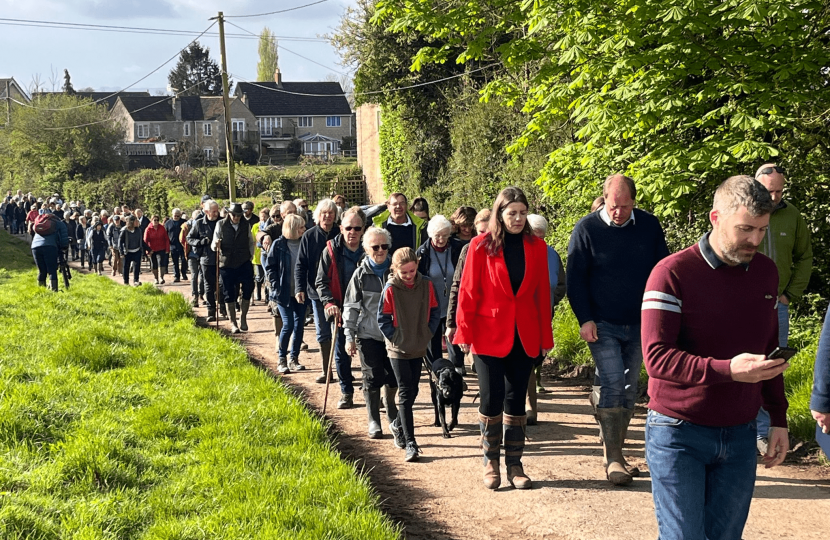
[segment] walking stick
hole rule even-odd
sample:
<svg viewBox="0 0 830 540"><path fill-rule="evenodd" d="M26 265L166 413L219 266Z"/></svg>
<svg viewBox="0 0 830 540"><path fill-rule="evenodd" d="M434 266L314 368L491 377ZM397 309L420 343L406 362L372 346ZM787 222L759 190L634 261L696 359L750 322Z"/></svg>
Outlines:
<svg viewBox="0 0 830 540"><path fill-rule="evenodd" d="M220 277L219 266L219 262L221 250L221 242L218 242L216 252L216 270L215 293L215 317L216 327L219 328L219 303L220 299L219 288L219 281Z"/></svg>
<svg viewBox="0 0 830 540"><path fill-rule="evenodd" d="M323 415L325 415L329 390L329 386L331 379L332 367L334 363L335 353L337 342L337 332L338 326L337 321L335 318L332 323L332 347L331 347L329 360L326 372L326 383L323 407Z"/></svg>

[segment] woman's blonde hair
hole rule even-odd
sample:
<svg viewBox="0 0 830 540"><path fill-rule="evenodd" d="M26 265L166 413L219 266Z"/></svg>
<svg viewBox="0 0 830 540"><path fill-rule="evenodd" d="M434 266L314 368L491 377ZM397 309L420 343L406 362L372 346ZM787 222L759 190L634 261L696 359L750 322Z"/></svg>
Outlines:
<svg viewBox="0 0 830 540"><path fill-rule="evenodd" d="M288 240L296 240L300 238L300 234L299 231L300 227L305 225L305 220L297 214L290 214L285 217L282 226L282 235Z"/></svg>
<svg viewBox="0 0 830 540"><path fill-rule="evenodd" d="M392 257L391 270L396 273L400 267L411 262L415 262L417 265L418 258L412 248L408 247L404 247L396 250Z"/></svg>

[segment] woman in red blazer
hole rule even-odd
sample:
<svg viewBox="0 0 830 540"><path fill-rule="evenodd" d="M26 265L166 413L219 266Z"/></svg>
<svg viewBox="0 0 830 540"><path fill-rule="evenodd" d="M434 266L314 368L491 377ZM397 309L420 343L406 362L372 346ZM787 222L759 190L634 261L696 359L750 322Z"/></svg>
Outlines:
<svg viewBox="0 0 830 540"><path fill-rule="evenodd" d="M500 486L500 448L503 436L508 482L517 489L528 489L533 485L523 470L521 459L524 447L526 418L525 399L529 377L535 359L553 349L549 277L547 265L547 248L544 241L532 235L527 220L528 202L523 192L514 186L501 191L494 204L487 232L471 240L460 286L457 316L457 330L454 340L464 352L473 351L480 389L479 419L484 453L484 485L491 490Z"/></svg>

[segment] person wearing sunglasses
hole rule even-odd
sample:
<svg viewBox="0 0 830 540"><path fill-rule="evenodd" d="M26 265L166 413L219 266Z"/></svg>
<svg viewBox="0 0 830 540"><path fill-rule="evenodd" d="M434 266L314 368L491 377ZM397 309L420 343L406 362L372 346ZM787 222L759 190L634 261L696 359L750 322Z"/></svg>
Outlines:
<svg viewBox="0 0 830 540"><path fill-rule="evenodd" d="M786 180L784 169L773 163L766 163L756 171L755 178L768 190L775 205L765 237L759 248L760 252L769 257L775 262L779 275L778 298L779 346L786 347L788 343L790 303L801 298L809 282L812 268L812 252L810 231L802 214L790 201L782 199ZM757 418L757 448L762 455L767 453L770 416L762 407Z"/></svg>
<svg viewBox="0 0 830 540"><path fill-rule="evenodd" d="M341 313L346 288L363 257L364 251L359 247L364 228L365 216L359 207L353 207L343 213L340 228L340 234L328 241L322 253L317 272L316 287L321 303L324 307L326 321L334 320L341 327ZM352 408L354 388L351 370L351 357L346 350L346 340L344 332L338 332L334 343L335 351L335 364L342 394L337 404L339 409Z"/></svg>
<svg viewBox="0 0 830 540"><path fill-rule="evenodd" d="M382 303L382 292L390 274L391 258L389 254L392 238L387 230L379 228L370 228L364 235L362 243L366 254L349 282L344 299L343 322L347 353L352 357L359 353L363 383L363 393L367 411L369 438L378 439L383 437L380 416L381 389L386 403L386 416L396 447L403 449L407 445L401 429L396 404L397 382L387 352L383 335L377 320L377 313Z"/></svg>

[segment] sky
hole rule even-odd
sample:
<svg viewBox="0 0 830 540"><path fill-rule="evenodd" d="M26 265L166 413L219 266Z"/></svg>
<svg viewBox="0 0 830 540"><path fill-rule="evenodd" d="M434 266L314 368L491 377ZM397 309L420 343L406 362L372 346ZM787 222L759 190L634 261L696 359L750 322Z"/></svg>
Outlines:
<svg viewBox="0 0 830 540"><path fill-rule="evenodd" d="M321 81L328 75L348 72L339 62L338 53L327 41L293 41L288 38L317 38L334 30L347 6L356 0L328 0L319 4L281 14L237 18L233 16L265 13L310 4L313 0L0 0L0 78L12 76L27 91L38 74L42 89L48 91L59 90L63 83L63 71L68 68L75 90L92 87L96 91L111 91L125 89L169 60L165 66L128 90L135 91L165 92L167 85L167 75L177 62L179 52L211 24L220 10L224 12L228 69L233 81L255 81L259 42L250 33L258 35L266 25L279 39L279 63L283 81ZM193 35L166 35L33 26L40 23L12 22L7 19L191 31ZM215 24L199 41L201 45L209 47L211 58L220 63L218 28Z"/></svg>

